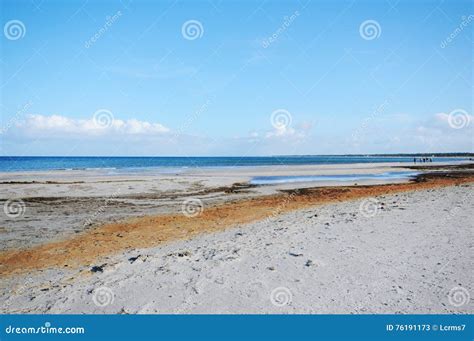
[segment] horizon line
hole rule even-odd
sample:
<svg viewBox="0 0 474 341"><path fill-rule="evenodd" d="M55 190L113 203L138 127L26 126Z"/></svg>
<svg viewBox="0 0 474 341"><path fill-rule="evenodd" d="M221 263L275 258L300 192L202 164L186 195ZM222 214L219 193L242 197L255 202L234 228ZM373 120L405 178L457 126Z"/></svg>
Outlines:
<svg viewBox="0 0 474 341"><path fill-rule="evenodd" d="M364 157L375 156L397 156L401 157L406 156L436 156L440 157L459 156L474 156L474 152L415 152L413 153L366 153L352 154L354 153L346 154L297 154L253 155L198 155L194 156L188 155L145 155L141 156L137 155L0 155L0 158L27 158L32 157L45 158L49 157L68 158L78 157L85 158L100 158L104 157L115 158L222 158L226 157L231 158L247 158L270 157L300 157L333 156L360 156Z"/></svg>

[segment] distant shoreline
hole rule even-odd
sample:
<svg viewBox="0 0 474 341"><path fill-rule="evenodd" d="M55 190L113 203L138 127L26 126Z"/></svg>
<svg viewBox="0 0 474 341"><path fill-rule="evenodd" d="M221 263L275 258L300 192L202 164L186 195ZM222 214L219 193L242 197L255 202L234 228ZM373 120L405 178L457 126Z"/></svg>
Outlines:
<svg viewBox="0 0 474 341"><path fill-rule="evenodd" d="M222 168L270 166L328 165L335 164L343 164L396 163L407 164L414 163L415 159L431 163L473 161L474 157L456 155L442 156L417 154L417 155L331 155L322 156L314 155L291 156L233 157L90 157L0 157L0 173L18 172L45 171L110 170L111 175L115 172L129 171L133 173L138 173L144 170L165 169L210 168L218 167Z"/></svg>
<svg viewBox="0 0 474 341"><path fill-rule="evenodd" d="M65 155L22 155L24 156L16 155L1 155L0 158L181 158L185 157L200 158L239 158L243 157L250 158L284 157L419 157L423 156L446 157L474 157L474 152L454 152L442 153L434 152L436 153L421 152L419 153L373 153L349 154L290 154L258 155L249 155L245 156L241 155L214 155L210 156L202 155L191 156L175 155L162 155L158 156L146 155L142 156L124 155Z"/></svg>

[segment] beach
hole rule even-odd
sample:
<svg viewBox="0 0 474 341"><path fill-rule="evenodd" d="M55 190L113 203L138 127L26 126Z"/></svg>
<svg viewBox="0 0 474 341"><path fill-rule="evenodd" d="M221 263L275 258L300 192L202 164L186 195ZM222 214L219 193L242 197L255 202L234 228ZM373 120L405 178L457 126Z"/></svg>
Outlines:
<svg viewBox="0 0 474 341"><path fill-rule="evenodd" d="M105 174L98 170L18 172L2 173L1 193L2 205L12 198L22 199L24 208L20 217L2 216L0 235L0 273L3 279L0 290L1 313L341 313L472 313L474 309L470 295L473 291L471 270L473 266L472 193L474 182L473 166L438 163L417 166L395 163L275 166L193 169L162 173ZM251 183L255 177L288 177L285 182L260 186ZM305 181L307 176L324 176L319 182ZM355 180L341 180L338 175L362 176ZM417 175L384 177L392 173Z"/></svg>
<svg viewBox="0 0 474 341"><path fill-rule="evenodd" d="M272 340L383 340L387 339L474 340L474 125L472 79L472 1L143 1L6 1L2 1L0 157L0 341L22 336L74 335L92 340Z"/></svg>

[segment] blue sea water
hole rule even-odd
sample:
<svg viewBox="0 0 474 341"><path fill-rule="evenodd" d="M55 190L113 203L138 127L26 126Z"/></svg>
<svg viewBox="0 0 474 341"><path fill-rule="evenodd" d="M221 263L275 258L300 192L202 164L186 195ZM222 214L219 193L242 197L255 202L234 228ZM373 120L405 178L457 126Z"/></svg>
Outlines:
<svg viewBox="0 0 474 341"><path fill-rule="evenodd" d="M250 184L261 185L279 184L286 183L306 182L343 181L349 181L374 180L394 180L411 178L419 174L419 172L384 172L386 173L374 174L353 174L331 175L300 176L260 176L252 178Z"/></svg>
<svg viewBox="0 0 474 341"><path fill-rule="evenodd" d="M229 167L287 165L312 165L335 164L370 163L394 162L413 163L413 157L377 156L343 156L331 155L317 156L279 156L257 157L34 157L4 156L0 157L0 172L28 171L66 170L99 169L108 170L112 172L137 172L155 170L159 170L164 172L181 168L204 167ZM468 158L433 158L433 162L451 161L462 161Z"/></svg>

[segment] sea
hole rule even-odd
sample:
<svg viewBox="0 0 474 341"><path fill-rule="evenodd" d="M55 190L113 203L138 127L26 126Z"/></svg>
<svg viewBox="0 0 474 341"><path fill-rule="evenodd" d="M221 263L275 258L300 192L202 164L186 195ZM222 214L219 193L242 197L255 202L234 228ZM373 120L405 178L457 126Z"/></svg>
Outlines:
<svg viewBox="0 0 474 341"><path fill-rule="evenodd" d="M0 172L67 170L101 170L111 173L136 173L153 171L160 172L175 171L178 169L197 168L244 167L282 165L319 165L392 162L407 163L413 164L414 156L385 156L323 155L312 155L310 156L274 156L208 157L92 157L46 156L42 157L24 156L0 156ZM465 157L433 157L432 162L459 162L469 160Z"/></svg>

